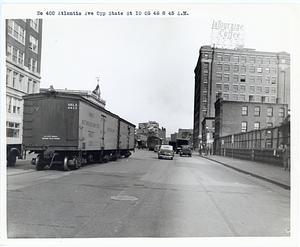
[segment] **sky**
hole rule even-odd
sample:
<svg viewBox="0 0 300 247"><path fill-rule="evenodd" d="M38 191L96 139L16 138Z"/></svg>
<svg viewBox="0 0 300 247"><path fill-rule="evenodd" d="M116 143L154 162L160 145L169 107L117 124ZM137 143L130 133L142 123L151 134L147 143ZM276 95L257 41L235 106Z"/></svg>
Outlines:
<svg viewBox="0 0 300 247"><path fill-rule="evenodd" d="M90 90L95 89L98 76L100 80L101 97L106 101L106 109L135 124L151 121L157 121L160 127L166 128L168 137L180 129L188 129L193 128L194 88L194 69L197 63L200 48L204 45L210 45L210 37L213 20L243 24L245 28L245 47L261 51L267 51L276 52L285 51L292 54L295 41L295 9L292 5L264 4L255 5L221 4L208 5L200 4L196 5L184 4L174 6L157 4L149 6L125 5L89 6L82 6L81 12L90 11L106 11L106 17L95 16L91 17L72 17L58 16L57 11L62 10L71 11L81 9L73 6L53 8L55 16L45 15L47 8L44 8L41 72L41 88L47 88L51 85L57 89ZM189 16L162 16L161 12L170 10L184 10L188 12ZM134 16L108 16L108 12L113 11L132 11ZM153 10L160 10L160 16L153 16ZM142 10L142 16L134 15L136 10ZM144 16L149 9L152 16Z"/></svg>

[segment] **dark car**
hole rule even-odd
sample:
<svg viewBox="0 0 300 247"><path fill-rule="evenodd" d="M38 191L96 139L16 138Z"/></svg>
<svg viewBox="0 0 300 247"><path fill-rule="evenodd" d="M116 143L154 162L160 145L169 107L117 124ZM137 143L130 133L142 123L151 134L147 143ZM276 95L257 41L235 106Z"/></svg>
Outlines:
<svg viewBox="0 0 300 247"><path fill-rule="evenodd" d="M190 157L192 156L192 151L190 146L188 145L182 145L181 148L180 152L180 156L186 155Z"/></svg>
<svg viewBox="0 0 300 247"><path fill-rule="evenodd" d="M173 159L174 155L173 147L170 145L161 145L159 150L158 153L158 157L159 159L166 158Z"/></svg>

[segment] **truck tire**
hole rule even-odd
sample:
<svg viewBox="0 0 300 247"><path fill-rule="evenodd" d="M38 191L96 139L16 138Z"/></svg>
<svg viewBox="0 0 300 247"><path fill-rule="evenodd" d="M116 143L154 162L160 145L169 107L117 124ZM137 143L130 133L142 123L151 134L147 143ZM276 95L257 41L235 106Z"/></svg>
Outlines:
<svg viewBox="0 0 300 247"><path fill-rule="evenodd" d="M7 166L10 167L15 165L16 163L16 156L14 155L9 155L7 159Z"/></svg>

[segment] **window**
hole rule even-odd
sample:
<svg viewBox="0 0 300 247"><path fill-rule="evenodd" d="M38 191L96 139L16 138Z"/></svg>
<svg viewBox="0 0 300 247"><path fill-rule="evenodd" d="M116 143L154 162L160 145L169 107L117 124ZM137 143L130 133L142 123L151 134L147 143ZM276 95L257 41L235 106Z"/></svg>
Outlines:
<svg viewBox="0 0 300 247"><path fill-rule="evenodd" d="M233 71L236 72L240 71L239 70L239 66L238 65L234 65L233 67Z"/></svg>
<svg viewBox="0 0 300 247"><path fill-rule="evenodd" d="M250 73L255 73L255 66L250 66Z"/></svg>
<svg viewBox="0 0 300 247"><path fill-rule="evenodd" d="M272 81L271 82L272 84L276 84L276 77L272 77Z"/></svg>
<svg viewBox="0 0 300 247"><path fill-rule="evenodd" d="M241 63L246 63L246 56L241 56Z"/></svg>
<svg viewBox="0 0 300 247"><path fill-rule="evenodd" d="M256 101L258 102L262 102L262 96L260 95L256 95Z"/></svg>
<svg viewBox="0 0 300 247"><path fill-rule="evenodd" d="M267 67L265 69L267 74L268 73L269 74L270 73L270 69L271 68Z"/></svg>
<svg viewBox="0 0 300 247"><path fill-rule="evenodd" d="M273 123L269 122L267 124L267 128L272 128L273 127Z"/></svg>
<svg viewBox="0 0 300 247"><path fill-rule="evenodd" d="M245 96L246 95L242 94L240 96L240 101L245 101Z"/></svg>
<svg viewBox="0 0 300 247"><path fill-rule="evenodd" d="M24 53L20 51L18 53L18 63L23 66L24 64Z"/></svg>
<svg viewBox="0 0 300 247"><path fill-rule="evenodd" d="M262 96L262 102L266 103L269 102L269 97L267 96Z"/></svg>
<svg viewBox="0 0 300 247"><path fill-rule="evenodd" d="M207 90L208 89L207 82L203 82L202 86L203 84L203 90Z"/></svg>
<svg viewBox="0 0 300 247"><path fill-rule="evenodd" d="M257 63L260 64L264 63L263 62L263 58L262 57L258 57L257 59Z"/></svg>
<svg viewBox="0 0 300 247"><path fill-rule="evenodd" d="M224 74L224 81L228 82L229 80L229 74Z"/></svg>
<svg viewBox="0 0 300 247"><path fill-rule="evenodd" d="M30 34L29 47L30 49L36 53L38 52L38 40L36 38L31 35Z"/></svg>
<svg viewBox="0 0 300 247"><path fill-rule="evenodd" d="M220 83L217 83L216 86L217 90L222 90L222 87Z"/></svg>
<svg viewBox="0 0 300 247"><path fill-rule="evenodd" d="M217 64L217 69L218 71L222 71L222 64Z"/></svg>
<svg viewBox="0 0 300 247"><path fill-rule="evenodd" d="M270 58L266 58L266 60L265 58L266 64L270 64Z"/></svg>
<svg viewBox="0 0 300 247"><path fill-rule="evenodd" d="M35 59L29 58L29 67L28 65L29 70L34 71L32 72L37 72L37 61L33 60Z"/></svg>
<svg viewBox="0 0 300 247"><path fill-rule="evenodd" d="M248 114L248 107L246 106L242 106L242 116L247 116Z"/></svg>
<svg viewBox="0 0 300 247"><path fill-rule="evenodd" d="M221 81L222 79L222 74L218 73L217 72L216 79L217 77L217 81Z"/></svg>
<svg viewBox="0 0 300 247"><path fill-rule="evenodd" d="M225 54L224 57L224 61L230 61L230 55L229 54Z"/></svg>
<svg viewBox="0 0 300 247"><path fill-rule="evenodd" d="M255 63L255 59L256 61L255 57L250 57L250 63Z"/></svg>
<svg viewBox="0 0 300 247"><path fill-rule="evenodd" d="M247 132L247 122L245 121L242 122L242 127L241 132Z"/></svg>
<svg viewBox="0 0 300 247"><path fill-rule="evenodd" d="M260 128L260 122L255 122L254 125L254 130L259 130Z"/></svg>
<svg viewBox="0 0 300 247"><path fill-rule="evenodd" d="M203 92L203 102L207 102L207 92L205 92L207 91Z"/></svg>
<svg viewBox="0 0 300 247"><path fill-rule="evenodd" d="M246 86L244 85L240 85L240 92L245 92L246 90Z"/></svg>
<svg viewBox="0 0 300 247"><path fill-rule="evenodd" d="M267 84L270 84L270 77L266 77L265 79Z"/></svg>
<svg viewBox="0 0 300 247"><path fill-rule="evenodd" d="M255 98L254 99L254 95L249 95L249 102L254 102Z"/></svg>
<svg viewBox="0 0 300 247"><path fill-rule="evenodd" d="M240 82L246 82L246 76L244 75L240 75Z"/></svg>
<svg viewBox="0 0 300 247"><path fill-rule="evenodd" d="M257 86L257 93L262 93L262 86Z"/></svg>
<svg viewBox="0 0 300 247"><path fill-rule="evenodd" d="M233 58L234 62L239 62L239 56L234 56Z"/></svg>
<svg viewBox="0 0 300 247"><path fill-rule="evenodd" d="M228 93L224 93L223 95L223 99L228 101L229 99L229 94Z"/></svg>
<svg viewBox="0 0 300 247"><path fill-rule="evenodd" d="M276 57L272 57L271 63L274 65L278 64L277 63L277 58Z"/></svg>
<svg viewBox="0 0 300 247"><path fill-rule="evenodd" d="M238 82L239 77L237 76L239 75L234 74L233 76L233 80L234 82Z"/></svg>
<svg viewBox="0 0 300 247"><path fill-rule="evenodd" d="M233 85L233 90L234 92L238 92L238 85Z"/></svg>
<svg viewBox="0 0 300 247"><path fill-rule="evenodd" d="M262 67L257 67L257 73L262 73Z"/></svg>
<svg viewBox="0 0 300 247"><path fill-rule="evenodd" d="M255 83L255 76L250 76L249 79L250 79L250 83Z"/></svg>
<svg viewBox="0 0 300 247"><path fill-rule="evenodd" d="M11 79L12 70L7 68L6 73L6 85L10 85Z"/></svg>
<svg viewBox="0 0 300 247"><path fill-rule="evenodd" d="M6 125L6 136L12 138L19 138L20 125L19 123L9 122L7 120Z"/></svg>
<svg viewBox="0 0 300 247"><path fill-rule="evenodd" d="M205 53L204 56L205 59L208 59L209 57L208 53Z"/></svg>
<svg viewBox="0 0 300 247"><path fill-rule="evenodd" d="M283 108L279 108L279 117L284 118L285 116L285 109Z"/></svg>
<svg viewBox="0 0 300 247"><path fill-rule="evenodd" d="M13 73L13 81L12 86L15 88L17 84L18 73L14 72Z"/></svg>
<svg viewBox="0 0 300 247"><path fill-rule="evenodd" d="M238 94L233 94L232 97L233 95L233 100L236 101L238 101Z"/></svg>
<svg viewBox="0 0 300 247"><path fill-rule="evenodd" d="M13 48L12 62L13 61L17 63L18 59L18 50L15 48Z"/></svg>
<svg viewBox="0 0 300 247"><path fill-rule="evenodd" d="M249 91L250 93L254 93L255 91L255 86L251 86L253 85L249 86Z"/></svg>
<svg viewBox="0 0 300 247"><path fill-rule="evenodd" d="M276 103L276 96L271 96L271 103Z"/></svg>
<svg viewBox="0 0 300 247"><path fill-rule="evenodd" d="M14 47L13 47L9 45L8 48L7 54L7 58L13 61L14 62L19 64L23 66L24 64L24 53Z"/></svg>
<svg viewBox="0 0 300 247"><path fill-rule="evenodd" d="M276 92L276 87L271 87L271 93L275 94Z"/></svg>
<svg viewBox="0 0 300 247"><path fill-rule="evenodd" d="M10 35L21 43L24 44L25 42L25 30L19 25L15 22L11 20L9 20L8 23L8 34Z"/></svg>
<svg viewBox="0 0 300 247"><path fill-rule="evenodd" d="M8 44L7 47L6 55L7 59L12 60L12 46Z"/></svg>
<svg viewBox="0 0 300 247"><path fill-rule="evenodd" d="M230 65L228 64L224 64L224 71L230 71Z"/></svg>
<svg viewBox="0 0 300 247"><path fill-rule="evenodd" d="M267 115L268 117L272 117L273 115L273 108L272 107L268 107L267 110Z"/></svg>
<svg viewBox="0 0 300 247"><path fill-rule="evenodd" d="M39 19L31 19L30 22L30 26L35 30L38 32L38 30L39 24L38 26L39 22Z"/></svg>
<svg viewBox="0 0 300 247"><path fill-rule="evenodd" d="M261 76L257 76L256 81L257 79L257 83L262 83L262 77Z"/></svg>
<svg viewBox="0 0 300 247"><path fill-rule="evenodd" d="M260 107L258 106L256 106L254 110L254 116L260 116Z"/></svg>
<svg viewBox="0 0 300 247"><path fill-rule="evenodd" d="M224 91L227 92L229 91L229 84L224 84Z"/></svg>
<svg viewBox="0 0 300 247"><path fill-rule="evenodd" d="M269 87L265 87L265 93L269 93Z"/></svg>
<svg viewBox="0 0 300 247"><path fill-rule="evenodd" d="M217 59L218 61L222 61L223 59L223 55L219 53L218 55L217 53Z"/></svg>
<svg viewBox="0 0 300 247"><path fill-rule="evenodd" d="M277 70L277 69L273 67L272 70L272 74L275 74L276 76Z"/></svg>
<svg viewBox="0 0 300 247"><path fill-rule="evenodd" d="M246 72L246 66L243 66L242 64L241 68L241 72L244 72L242 73Z"/></svg>

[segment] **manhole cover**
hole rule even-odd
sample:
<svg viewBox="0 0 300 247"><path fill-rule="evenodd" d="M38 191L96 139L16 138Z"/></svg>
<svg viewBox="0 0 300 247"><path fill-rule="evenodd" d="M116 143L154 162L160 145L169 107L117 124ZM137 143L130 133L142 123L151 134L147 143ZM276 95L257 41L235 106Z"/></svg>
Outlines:
<svg viewBox="0 0 300 247"><path fill-rule="evenodd" d="M137 201L138 199L137 197L129 196L115 196L111 197L112 200L123 201Z"/></svg>

